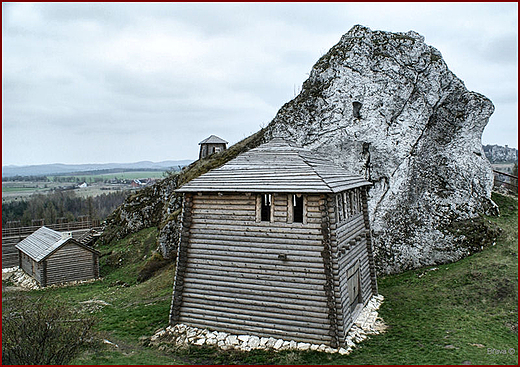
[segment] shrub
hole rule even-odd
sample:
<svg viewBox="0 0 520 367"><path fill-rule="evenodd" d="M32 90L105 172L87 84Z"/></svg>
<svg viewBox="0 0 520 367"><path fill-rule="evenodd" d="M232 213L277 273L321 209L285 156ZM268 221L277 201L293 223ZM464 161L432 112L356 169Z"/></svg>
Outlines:
<svg viewBox="0 0 520 367"><path fill-rule="evenodd" d="M149 279L154 275L156 271L166 266L170 263L170 260L163 258L161 254L154 252L151 258L144 264L139 273L137 277L137 282L143 282Z"/></svg>
<svg viewBox="0 0 520 367"><path fill-rule="evenodd" d="M94 317L78 318L77 312L60 302L40 298L36 300L25 297L15 297L3 300L2 319L2 364L15 364L19 365L32 364L55 365L69 363L92 339L92 327L94 323Z"/></svg>

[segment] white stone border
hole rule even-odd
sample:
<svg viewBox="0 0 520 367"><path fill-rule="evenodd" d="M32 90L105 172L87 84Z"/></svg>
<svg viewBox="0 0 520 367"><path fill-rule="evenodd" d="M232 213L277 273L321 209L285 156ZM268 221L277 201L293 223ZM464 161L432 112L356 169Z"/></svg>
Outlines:
<svg viewBox="0 0 520 367"><path fill-rule="evenodd" d="M12 282L14 286L22 288L24 290L31 290L53 288L58 288L82 284L86 283L90 283L103 279L101 278L96 278L84 280L65 282L67 283L53 284L46 287L41 287L34 278L29 275L19 267L10 268L2 269L2 280L7 280Z"/></svg>
<svg viewBox="0 0 520 367"><path fill-rule="evenodd" d="M262 337L254 335L234 335L229 333L196 328L182 324L171 325L164 329L158 330L150 339L151 345L158 345L166 343L175 345L181 347L189 344L203 346L201 345L216 346L224 350L233 349L248 351L255 349L272 350L276 351L287 350L298 350L303 351L310 350L330 353L349 354L356 345L358 343L368 338L368 335L378 334L384 332L386 326L383 321L378 315L378 310L384 299L383 295L377 295L372 297L365 307L361 311L354 324L349 331L345 343L345 347L337 348L332 348L323 344L315 344L278 339L271 337Z"/></svg>
<svg viewBox="0 0 520 367"><path fill-rule="evenodd" d="M36 281L36 280L24 272L21 268L17 267L2 269L2 280L7 280L13 283L15 286L20 287L25 290L33 290L41 288Z"/></svg>

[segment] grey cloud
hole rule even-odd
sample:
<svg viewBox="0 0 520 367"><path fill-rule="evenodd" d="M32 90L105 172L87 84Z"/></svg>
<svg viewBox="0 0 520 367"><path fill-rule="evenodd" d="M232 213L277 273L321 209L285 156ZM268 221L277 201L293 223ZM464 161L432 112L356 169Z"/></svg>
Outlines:
<svg viewBox="0 0 520 367"><path fill-rule="evenodd" d="M510 129L512 123L516 126L517 85L511 81L517 66L516 28L508 25L516 24L510 14L517 4L471 4L467 5L436 4L282 3L41 3L32 4L3 3L3 120L4 164L30 164L39 159L77 163L95 160L115 161L183 159L197 156L198 142L210 134L216 134L231 142L240 140L270 121L280 107L294 96L315 62L355 24L364 24L376 29L399 31L414 29L426 37L427 42L447 56L448 65L473 89L490 97L497 108L485 137L500 143L504 137L493 132ZM20 140L34 147L32 153L20 150Z"/></svg>
<svg viewBox="0 0 520 367"><path fill-rule="evenodd" d="M495 38L489 41L489 42L482 50L484 57L493 62L500 64L513 65L517 65L518 61L518 37L516 33L512 33Z"/></svg>

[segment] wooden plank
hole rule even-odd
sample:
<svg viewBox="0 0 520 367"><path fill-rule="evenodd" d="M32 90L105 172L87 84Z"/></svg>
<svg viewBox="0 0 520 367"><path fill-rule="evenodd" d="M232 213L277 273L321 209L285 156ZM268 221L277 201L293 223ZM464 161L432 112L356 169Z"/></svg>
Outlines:
<svg viewBox="0 0 520 367"><path fill-rule="evenodd" d="M227 215L255 215L255 209L252 205L250 208L242 207L230 208L223 204L220 208L209 208L211 209L199 208L193 209L192 215L208 214Z"/></svg>
<svg viewBox="0 0 520 367"><path fill-rule="evenodd" d="M255 300L259 298L272 300L281 303L286 303L290 301L296 304L303 305L313 304L314 305L325 305L325 297L318 294L305 294L294 292L276 292L275 290L263 289L251 289L247 287L236 287L232 286L207 284L203 282L197 283L192 282L185 285L184 291L198 293L202 295L213 295L232 294L240 298Z"/></svg>
<svg viewBox="0 0 520 367"><path fill-rule="evenodd" d="M312 264L323 265L322 260L317 256L310 258L304 254L300 255L296 255L292 253L287 255L287 260L278 259L278 253L274 253L268 256L262 253L236 252L230 253L224 249L219 250L217 249L190 248L188 252L190 257L195 256L203 258L214 259L222 258L223 259L233 259L238 262L240 258L249 263L265 263L269 264L276 263L283 263L289 266Z"/></svg>
<svg viewBox="0 0 520 367"><path fill-rule="evenodd" d="M223 273L217 276L216 276L208 271L195 273L187 271L188 272L185 278L185 283L207 280L209 285L211 282L215 282L219 284L232 284L240 287L249 286L256 289L264 289L270 287L280 291L302 292L302 294L309 292L308 294L321 294L321 290L325 283L324 279L288 278L281 279L277 277L268 277L264 275L261 276L249 273L236 274L230 275Z"/></svg>
<svg viewBox="0 0 520 367"><path fill-rule="evenodd" d="M306 321L305 319L295 320L291 320L287 318L281 318L269 317L264 314L256 314L250 310L247 314L237 313L225 310L220 310L214 306L214 309L205 309L203 305L190 304L189 307L181 306L181 314L183 310L192 317L198 315L203 317L208 320L229 320L230 324L240 325L247 324L261 326L271 327L276 325L278 328L291 329L291 328L310 331L313 330L323 330L328 328L328 323L318 320Z"/></svg>
<svg viewBox="0 0 520 367"><path fill-rule="evenodd" d="M208 203L204 201L204 202L197 203L193 205L193 209L198 211L201 210L211 210L215 211L228 210L234 211L235 210L240 210L255 211L256 207L254 203L248 204L235 204L221 201L221 202Z"/></svg>
<svg viewBox="0 0 520 367"><path fill-rule="evenodd" d="M226 261L232 264L237 264L242 263L247 264L252 267L257 266L281 266L288 267L287 262L279 261L274 261L271 259L267 259L263 257L255 258L253 262L247 254L238 254L230 255L226 253L208 252L203 252L203 256L199 258L205 261ZM305 258L298 261L298 259L291 259L290 266L296 267L300 267L306 270L316 268L323 269L323 262L309 262L307 258ZM196 262L194 257L190 257L190 261Z"/></svg>
<svg viewBox="0 0 520 367"><path fill-rule="evenodd" d="M183 301L181 308L190 313L199 312L203 312L207 315L224 315L228 316L235 315L238 317L242 316L246 316L248 320L266 321L275 323L279 325L290 325L304 327L309 327L309 326L326 328L328 324L327 313L305 313L295 310L282 310L272 307L255 306L250 304L246 304L223 302L216 303L211 301L207 301L201 304L199 300L193 301L187 297Z"/></svg>
<svg viewBox="0 0 520 367"><path fill-rule="evenodd" d="M207 234L203 232L193 231L191 234L191 243L196 244L216 244L222 246L234 246L228 250L233 251L235 246L239 246L245 248L249 245L259 246L272 249L279 249L292 248L288 245L296 245L304 251L321 251L322 247L319 236L306 236L294 234L291 236L278 237L262 236L259 235L255 236L229 235L225 234L226 232L219 234Z"/></svg>
<svg viewBox="0 0 520 367"><path fill-rule="evenodd" d="M267 236L275 236L281 238L290 238L292 234L315 236L322 236L321 231L321 226L304 226L300 223L285 225L277 223L270 225L264 225L253 222L247 225L240 225L239 223L219 222L208 221L202 222L199 221L191 226L191 231L203 231L207 233L217 234L223 232L242 234L255 233L265 234Z"/></svg>
<svg viewBox="0 0 520 367"><path fill-rule="evenodd" d="M233 269L239 269L242 271L248 271L255 272L260 274L265 273L279 274L281 275L286 273L289 274L313 274L313 276L321 276L323 273L323 264L312 264L302 263L298 266L296 262L291 262L292 267L287 267L287 265L282 262L273 263L275 262L260 263L258 260L254 263L239 260L234 262L233 260L223 256L221 259L209 258L190 258L189 263L201 267L206 265L210 268L220 269L224 270L228 268Z"/></svg>
<svg viewBox="0 0 520 367"><path fill-rule="evenodd" d="M319 285L323 284L325 279L324 276L316 276L316 274L306 274L302 272L279 272L274 274L270 272L257 272L247 269L240 270L228 268L222 269L211 268L209 267L201 268L188 263L187 268L190 271L194 274L203 274L207 276L213 276L213 279L217 279L221 277L226 278L249 279L252 281L256 281L260 282L265 281L272 281L281 279L288 284L294 283L299 284L299 283Z"/></svg>
<svg viewBox="0 0 520 367"><path fill-rule="evenodd" d="M266 296L282 294L304 295L311 296L317 296L317 299L321 299L324 293L321 286L306 287L299 289L287 285L282 282L269 282L263 281L262 284L258 284L235 281L232 279L225 278L217 279L212 279L211 277L199 276L195 277L187 276L184 281L185 287L189 288L191 286L196 284L205 286L206 287L217 287L216 290L220 289L221 287L226 290L233 289L239 289L243 292L253 291L266 293ZM278 288L273 288L275 286Z"/></svg>
<svg viewBox="0 0 520 367"><path fill-rule="evenodd" d="M255 305L260 307L267 308L280 309L284 314L286 310L293 310L311 313L317 313L321 316L327 313L327 308L324 302L321 304L314 301L302 300L295 302L291 299L283 298L269 298L269 301L262 295L248 295L244 297L240 294L228 292L221 292L214 294L210 293L190 292L189 290L184 292L184 296L188 299L196 300L197 298L199 304L204 304L206 300L213 301L220 304L226 303Z"/></svg>

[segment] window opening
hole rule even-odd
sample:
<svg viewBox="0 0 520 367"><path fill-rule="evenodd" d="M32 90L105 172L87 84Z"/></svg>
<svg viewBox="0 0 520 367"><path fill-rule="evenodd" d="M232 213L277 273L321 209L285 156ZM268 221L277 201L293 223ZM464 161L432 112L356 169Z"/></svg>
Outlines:
<svg viewBox="0 0 520 367"><path fill-rule="evenodd" d="M362 106L363 105L359 102L355 101L354 103L353 101L353 114L354 118L361 118L360 110Z"/></svg>
<svg viewBox="0 0 520 367"><path fill-rule="evenodd" d="M338 217L338 221L341 222L344 220L344 212L342 195L340 194L339 194L336 196L337 200L337 205L338 209L337 211Z"/></svg>
<svg viewBox="0 0 520 367"><path fill-rule="evenodd" d="M350 203L349 199L348 192L346 192L342 193L343 204L344 212L345 212L344 215L345 219L348 219L351 215Z"/></svg>
<svg viewBox="0 0 520 367"><path fill-rule="evenodd" d="M272 197L271 194L263 194L265 195L260 195L262 196L261 217L261 221L270 221L271 219L271 201Z"/></svg>
<svg viewBox="0 0 520 367"><path fill-rule="evenodd" d="M354 213L356 214L360 213L360 199L359 190L357 189L354 190L355 204L355 209Z"/></svg>
<svg viewBox="0 0 520 367"><path fill-rule="evenodd" d="M303 223L303 195L299 194L301 195L293 195L293 213L294 217L293 218L293 222L302 223Z"/></svg>

